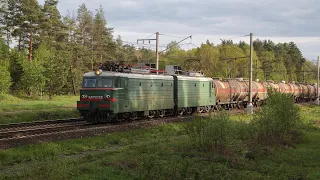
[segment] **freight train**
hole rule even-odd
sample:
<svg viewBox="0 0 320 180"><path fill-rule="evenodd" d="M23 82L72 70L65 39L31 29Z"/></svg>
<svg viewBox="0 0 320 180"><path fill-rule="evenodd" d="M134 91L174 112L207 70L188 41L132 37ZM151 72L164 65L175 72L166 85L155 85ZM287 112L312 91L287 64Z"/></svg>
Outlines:
<svg viewBox="0 0 320 180"><path fill-rule="evenodd" d="M240 108L238 109L246 108L248 101L248 81L240 78L224 80L220 79L204 77L203 74L196 72L182 72L180 66L167 66L166 70L170 71L165 74L155 74L157 72L147 67L136 67L132 67L123 72L123 68L115 67L112 71L100 69L83 74L83 85L80 91L80 101L77 101L77 108L83 118L90 122L105 122L129 120L135 120L139 118L145 117L149 118L180 115L186 114L209 112L214 110ZM271 88L278 92L290 94L296 102L316 100L316 85L299 84L291 83L275 83L271 81L262 83L253 81L252 96L253 105L258 106L262 104L267 97L267 89ZM130 70L135 72L131 74ZM138 68L141 70L139 74Z"/></svg>

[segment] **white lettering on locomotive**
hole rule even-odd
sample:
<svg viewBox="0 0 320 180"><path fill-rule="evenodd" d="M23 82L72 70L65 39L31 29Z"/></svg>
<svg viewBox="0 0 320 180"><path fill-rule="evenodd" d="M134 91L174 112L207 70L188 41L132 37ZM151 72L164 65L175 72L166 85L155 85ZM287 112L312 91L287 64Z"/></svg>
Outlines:
<svg viewBox="0 0 320 180"><path fill-rule="evenodd" d="M103 96L88 96L88 99L103 99Z"/></svg>

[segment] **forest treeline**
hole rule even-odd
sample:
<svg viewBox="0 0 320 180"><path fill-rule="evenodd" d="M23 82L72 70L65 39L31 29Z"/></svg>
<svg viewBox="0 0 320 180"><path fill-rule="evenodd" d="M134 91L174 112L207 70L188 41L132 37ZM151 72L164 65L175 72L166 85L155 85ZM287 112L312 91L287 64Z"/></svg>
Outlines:
<svg viewBox="0 0 320 180"><path fill-rule="evenodd" d="M96 68L105 61L124 61L129 64L140 62L155 62L155 52L149 49L138 49L133 45L124 44L120 36L113 37L113 28L107 24L106 15L102 6L93 12L88 9L85 4L81 5L76 12L67 12L66 16L62 16L57 8L58 0L46 0L44 5L40 5L37 0L0 0L0 28L1 32L0 43L0 93L25 94L36 96L46 94L50 95L67 94L76 94L81 86L81 77L84 73ZM192 70L203 71L208 77L222 77L226 78L243 77L248 78L248 59L250 52L250 46L244 42L235 43L231 40L226 40L216 46L208 41L190 50L183 50L177 45L173 46L175 42L170 42L168 51L160 54L160 67L164 68L164 64L173 64L182 66L186 70ZM254 78L262 80L314 82L316 76L314 64L302 57L301 52L294 42L276 44L270 40L257 40L253 42L254 48L253 58L254 62Z"/></svg>

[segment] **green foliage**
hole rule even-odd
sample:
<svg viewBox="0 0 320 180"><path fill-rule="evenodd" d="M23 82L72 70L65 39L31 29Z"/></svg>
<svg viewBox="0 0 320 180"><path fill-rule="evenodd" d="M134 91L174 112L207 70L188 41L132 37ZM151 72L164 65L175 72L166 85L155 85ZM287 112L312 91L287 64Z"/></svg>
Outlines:
<svg viewBox="0 0 320 180"><path fill-rule="evenodd" d="M93 41L94 57L94 61L97 66L97 62L102 63L107 59L114 59L115 57L116 48L117 48L115 43L112 39L112 35L113 29L108 29L107 26L107 21L106 21L104 12L102 6L100 6L100 7L96 12L95 16L93 20Z"/></svg>
<svg viewBox="0 0 320 180"><path fill-rule="evenodd" d="M197 50L196 55L199 59L200 63L196 61L189 61L189 68L194 68L199 71L203 71L207 76L211 77L222 76L223 74L221 70L218 69L221 67L221 62L219 59L220 53L218 49L210 45L204 44L202 44L200 49Z"/></svg>
<svg viewBox="0 0 320 180"><path fill-rule="evenodd" d="M267 100L266 105L262 107L262 110L257 113L252 122L254 130L254 138L258 144L277 145L290 144L300 136L302 132L301 133L302 122L300 116L300 109L295 105L291 95L285 94L281 94L283 93L269 91Z"/></svg>
<svg viewBox="0 0 320 180"><path fill-rule="evenodd" d="M12 83L11 80L11 78L9 70L9 56L10 56L9 52L9 48L5 43L1 37L0 38L0 94L8 93L9 91L9 89Z"/></svg>
<svg viewBox="0 0 320 180"><path fill-rule="evenodd" d="M142 56L138 58L138 61L141 62L155 62L156 58L155 54L152 50L144 48L143 47L140 51L141 55Z"/></svg>
<svg viewBox="0 0 320 180"><path fill-rule="evenodd" d="M200 118L191 123L187 125L186 130L191 142L193 142L195 146L204 151L213 151L217 153L217 154L222 153L224 152L225 148L230 140L230 136L231 124L228 114L224 113L223 113L218 114L218 115L207 118L204 119Z"/></svg>
<svg viewBox="0 0 320 180"><path fill-rule="evenodd" d="M11 88L13 91L21 89L20 82L23 72L22 62L27 59L23 57L24 55L24 53L20 53L16 50L15 49L11 52L10 59L10 73L12 81L12 85Z"/></svg>
<svg viewBox="0 0 320 180"><path fill-rule="evenodd" d="M23 72L20 84L21 84L22 89L26 91L29 95L34 95L36 96L41 95L42 92L45 86L45 77L43 73L44 71L44 69L41 62L37 61L30 62L28 61L23 61L22 65L23 69Z"/></svg>
<svg viewBox="0 0 320 180"><path fill-rule="evenodd" d="M123 45L123 43L120 34L116 40L117 47L116 56L116 60L121 61L123 61L129 63L136 63L137 61L138 60L136 55L135 54L135 47L132 45Z"/></svg>
<svg viewBox="0 0 320 180"><path fill-rule="evenodd" d="M0 94L7 93L9 92L9 89L11 85L11 81L10 72L9 72L7 67L5 66L1 66L0 64Z"/></svg>
<svg viewBox="0 0 320 180"><path fill-rule="evenodd" d="M43 43L36 52L36 57L35 61L40 62L43 67L44 72L42 72L45 79L45 91L48 92L48 93L50 97L55 94L58 94L62 89L66 82L66 70L65 68L66 64L60 56L59 55L61 54L51 52Z"/></svg>

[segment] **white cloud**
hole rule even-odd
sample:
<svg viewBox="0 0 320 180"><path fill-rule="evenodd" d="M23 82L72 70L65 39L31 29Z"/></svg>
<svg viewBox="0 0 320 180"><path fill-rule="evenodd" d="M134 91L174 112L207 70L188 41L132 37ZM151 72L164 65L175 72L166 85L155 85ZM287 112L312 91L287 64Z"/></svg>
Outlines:
<svg viewBox="0 0 320 180"><path fill-rule="evenodd" d="M276 42L287 42L294 41L302 51L304 56L310 59L314 58L320 48L320 23L318 23L320 16L320 1L316 0L213 0L161 0L155 1L143 0L60 0L58 8L63 15L68 10L76 12L79 6L84 2L93 13L101 4L104 8L108 26L115 27L115 34L120 34L124 40L130 41L134 41L156 31L181 36L193 35L192 41L198 45L208 39L212 39L213 42L220 43L219 39L244 35L252 32L261 39L270 39ZM171 40L168 37L168 40L164 39L162 43ZM39 0L42 4L45 0ZM242 40L248 40L248 37Z"/></svg>

